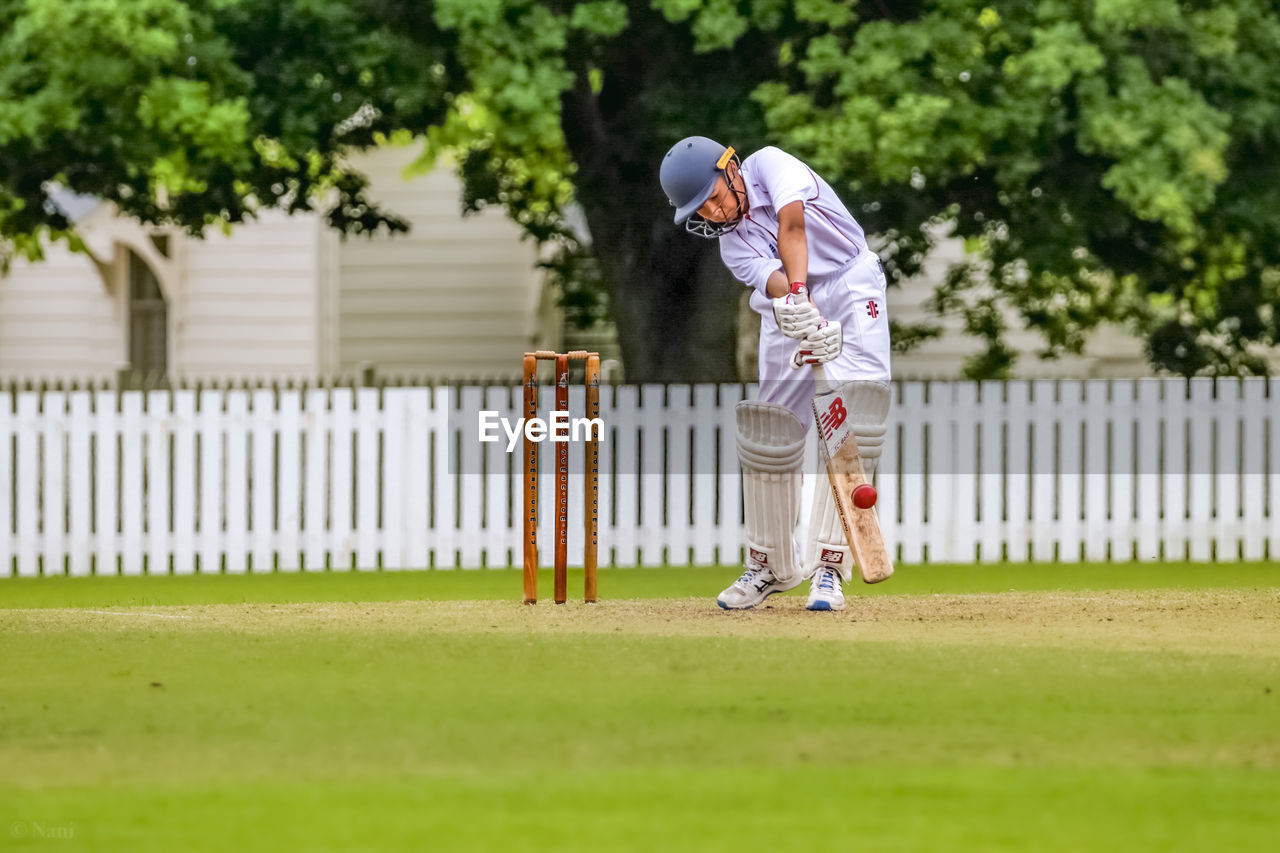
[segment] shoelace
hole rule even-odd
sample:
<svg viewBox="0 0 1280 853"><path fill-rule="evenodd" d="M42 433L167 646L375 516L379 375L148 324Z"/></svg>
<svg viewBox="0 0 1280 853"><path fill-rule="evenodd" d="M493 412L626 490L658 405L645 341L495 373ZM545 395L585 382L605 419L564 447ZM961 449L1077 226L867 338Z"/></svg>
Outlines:
<svg viewBox="0 0 1280 853"><path fill-rule="evenodd" d="M747 586L754 582L757 577L763 574L764 570L759 568L747 568L738 580L737 584Z"/></svg>
<svg viewBox="0 0 1280 853"><path fill-rule="evenodd" d="M835 580L836 574L833 570L824 568L820 570L820 576L817 582L817 588L824 593L829 592L834 592L836 588L836 582Z"/></svg>

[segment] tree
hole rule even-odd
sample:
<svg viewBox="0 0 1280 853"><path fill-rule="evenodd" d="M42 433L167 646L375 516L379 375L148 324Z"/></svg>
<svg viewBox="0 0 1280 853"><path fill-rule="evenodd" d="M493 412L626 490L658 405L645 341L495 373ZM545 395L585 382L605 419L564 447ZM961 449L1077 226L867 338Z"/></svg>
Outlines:
<svg viewBox="0 0 1280 853"><path fill-rule="evenodd" d="M1272 48L1280 35L1275 8L1258 0L1181 4L1166 0L1072 0L873 3L676 0L539 3L501 0L479 10L463 0L441 0L442 24L457 33L473 97L503 119L490 124L468 159L477 202L500 201L521 215L539 214L553 221L567 193L551 204L528 175L539 172L530 151L555 152L542 166L567 179L585 210L633 376L656 379L707 375L705 361L683 346L715 317L728 315L731 292L718 288L709 249L671 231L655 191L658 153L689 132L718 136L748 150L769 139L808 159L840 189L869 230L884 239L892 277L914 274L940 233L963 237L971 255L937 287L937 308L962 314L969 331L987 340L987 350L965 366L971 376L1007 376L1015 356L1002 342L1007 308L1044 335L1046 358L1080 350L1097 324L1118 321L1146 338L1153 365L1183 374L1265 372L1258 349L1278 342L1280 288L1277 135L1280 131L1280 61ZM543 122L537 138L523 135L536 115Z"/></svg>
<svg viewBox="0 0 1280 853"><path fill-rule="evenodd" d="M583 279L600 283L615 319L629 381L733 380L738 296L741 290L720 264L717 247L678 228L657 180L661 157L675 140L693 133L718 136L748 148L764 144L762 112L749 96L755 86L770 78L778 46L769 32L733 30L704 45L699 34L711 35L715 15L648 0L545 3L517 0L478 4L465 0L437 0L438 21L456 35L468 85L449 124L434 134L428 157L447 147L458 149L472 207L500 203L537 238L560 244L559 269L567 271L572 296L583 296ZM570 201L582 206L591 235L585 246L565 220ZM582 297L588 316L597 316L599 303Z"/></svg>
<svg viewBox="0 0 1280 853"><path fill-rule="evenodd" d="M1280 23L1273 5L1260 1L1099 0L843 2L839 0L364 0L116 0L0 0L0 236L21 239L67 226L47 204L48 186L59 185L108 198L143 219L188 225L238 221L260 204L311 209L330 187L340 195L329 219L349 232L401 227L392 213L371 208L361 178L342 169L341 152L398 132L428 134L425 163L445 148L458 154L470 209L500 203L534 240L560 246L555 266L576 312L596 317L593 281L607 293L632 380L725 379L733 374L733 319L739 289L720 268L714 246L674 227L657 182L659 159L672 142L695 132L750 150L773 141L814 163L882 240L892 277L912 274L940 232L962 237L972 253L938 288L938 308L959 313L989 347L966 367L971 376L1007 375L1014 355L1001 342L1007 309L1044 334L1046 356L1078 351L1099 322L1119 321L1146 337L1153 364L1184 374L1262 372L1259 350L1280 338L1280 164L1274 156L1280 132ZM569 222L572 201L586 213L590 243Z"/></svg>
<svg viewBox="0 0 1280 853"><path fill-rule="evenodd" d="M807 43L779 80L756 91L772 132L869 203L860 210L869 228L889 237L898 272L912 271L942 225L967 240L973 255L938 288L939 307L963 312L970 330L988 339L988 350L966 366L972 376L1004 376L1013 356L1001 343L1003 305L1044 335L1047 355L1079 351L1091 329L1103 321L1119 321L1145 337L1153 365L1184 375L1266 372L1259 348L1278 343L1280 293L1280 101L1279 15L1274 4L1253 0L1213 3L1131 0L973 3L941 0L900 6L881 20L854 19Z"/></svg>
<svg viewBox="0 0 1280 853"><path fill-rule="evenodd" d="M392 212L380 210L365 197L365 179L343 168L345 151L368 147L393 131L422 132L445 118L448 93L458 86L451 38L435 27L430 9L413 2L313 0L121 0L0 0L0 236L22 251L38 256L41 237L74 239L69 223L49 196L58 186L113 202L124 213L148 222L177 224L197 233L206 225L239 223L264 207L308 211L336 196L326 213L333 227L356 233L406 227Z"/></svg>
<svg viewBox="0 0 1280 853"><path fill-rule="evenodd" d="M655 176L663 150L687 129L684 97L698 96L706 106L696 123L710 132L733 129L738 140L761 140L760 109L747 98L753 84L767 78L768 62L698 53L691 34L643 4L446 0L434 4L400 0L122 0L109 4L85 0L0 1L0 235L29 253L38 253L41 238L76 238L49 193L60 186L108 200L142 221L183 225L196 233L206 225L237 223L270 206L295 211L315 209L336 189L339 202L327 211L333 226L354 233L405 227L392 211L378 210L366 199L364 178L343 168L342 154L392 136L429 135L429 159L446 148L459 153L469 209L501 203L533 239L561 246L553 266L586 317L601 315L595 284L607 283L633 379L732 378L736 287L715 261L714 247L685 235L670 222ZM587 212L594 240L583 244L564 218L575 197Z"/></svg>

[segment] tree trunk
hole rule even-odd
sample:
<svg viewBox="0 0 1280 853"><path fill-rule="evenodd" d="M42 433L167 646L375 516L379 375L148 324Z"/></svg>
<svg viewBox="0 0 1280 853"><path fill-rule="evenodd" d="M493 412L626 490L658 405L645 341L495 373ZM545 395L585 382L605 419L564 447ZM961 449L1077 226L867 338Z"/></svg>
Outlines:
<svg viewBox="0 0 1280 853"><path fill-rule="evenodd" d="M739 297L743 289L723 267L716 242L693 236L672 221L672 211L659 183L659 165L668 147L699 125L732 127L741 144L759 143L761 121L748 96L759 75L766 74L770 65L759 58L777 54L765 44L742 44L733 53L696 54L686 28L674 26L646 4L630 3L628 36L617 49L602 57L585 42L568 50L576 83L562 95L561 128L575 166L575 195L589 222L594 251L607 283L627 382L702 382L738 380L736 358ZM688 122L672 120L671 98L695 106L699 118ZM598 92L591 89L591 62L602 61L602 86ZM671 70L680 61L678 76Z"/></svg>
<svg viewBox="0 0 1280 853"><path fill-rule="evenodd" d="M701 382L736 380L737 298L741 288L722 265L716 243L689 235L669 221L630 223L617 228L599 228L600 223L610 221L607 214L586 212L595 229L593 233L594 249L607 278L627 382Z"/></svg>

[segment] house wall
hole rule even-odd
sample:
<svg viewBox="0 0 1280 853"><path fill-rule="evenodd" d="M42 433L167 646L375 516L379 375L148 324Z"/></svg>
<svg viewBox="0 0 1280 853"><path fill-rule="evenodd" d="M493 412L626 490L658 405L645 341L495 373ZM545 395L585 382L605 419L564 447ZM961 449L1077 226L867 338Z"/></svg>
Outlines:
<svg viewBox="0 0 1280 853"><path fill-rule="evenodd" d="M73 378L100 380L111 378L126 356L122 306L117 293L108 290L90 258L59 245L47 248L45 261L35 264L15 260L7 276L0 276L0 380Z"/></svg>
<svg viewBox="0 0 1280 853"><path fill-rule="evenodd" d="M447 167L405 182L403 170L418 156L417 147L389 148L355 157L352 164L372 179L372 196L413 225L408 235L347 238L336 243L337 275L334 305L338 369L354 371L362 362L372 362L380 374L435 378L511 377L517 372L520 353L534 345L542 289L535 245L520 239L520 229L495 208L463 219L459 214L460 182Z"/></svg>
<svg viewBox="0 0 1280 853"><path fill-rule="evenodd" d="M171 274L161 275L169 316L168 376L173 379L314 378L318 372L319 309L317 287L321 225L315 216L292 217L270 211L256 222L237 228L229 236L212 230L203 241L171 233ZM42 263L15 262L8 276L0 277L0 379L111 379L128 360L127 275L129 250L147 242L146 234L137 224L115 217L108 204L79 224L95 253L106 263L100 272L91 257L51 245Z"/></svg>
<svg viewBox="0 0 1280 853"><path fill-rule="evenodd" d="M900 323L926 323L943 327L943 335L921 345L907 354L895 355L892 360L893 375L900 379L960 379L965 359L982 351L983 345L979 340L964 333L962 319L957 317L938 318L927 308L935 287L945 276L949 265L963 255L962 243L957 240L944 240L929 256L920 275L889 289L887 296L891 318ZM1021 329L1019 319L1009 311L1005 318L1009 328L1005 342L1019 354L1011 375L1018 379L1095 377L1100 378L1133 377L1152 375L1139 340L1112 326L1103 327L1092 335L1084 356L1068 356L1052 360L1040 360L1034 353L1043 346L1043 339L1037 332Z"/></svg>
<svg viewBox="0 0 1280 853"><path fill-rule="evenodd" d="M319 363L320 307L317 283L320 276L322 223L315 215L290 216L275 211L263 214L256 222L236 228L229 236L213 231L202 240L181 239L177 258L182 277L179 297L170 305L172 345L171 374L178 378L313 378L323 371Z"/></svg>
<svg viewBox="0 0 1280 853"><path fill-rule="evenodd" d="M171 262L163 278L169 310L169 376L174 379L310 378L351 373L370 361L379 374L439 379L513 376L520 353L531 347L556 345L559 336L538 331L559 326L555 310L548 311L535 249L498 209L463 219L459 212L460 182L447 167L406 182L402 172L421 150L416 146L358 155L352 162L374 181L373 196L413 225L410 235L344 239L326 226L320 216L271 212L226 234L211 229L203 240L171 235ZM19 262L0 282L0 378L111 378L127 359L127 256L121 236L147 246L146 232L136 223L116 217L110 205L102 205L77 225L99 256L110 262L101 275L91 258L51 246L46 262L32 265Z"/></svg>

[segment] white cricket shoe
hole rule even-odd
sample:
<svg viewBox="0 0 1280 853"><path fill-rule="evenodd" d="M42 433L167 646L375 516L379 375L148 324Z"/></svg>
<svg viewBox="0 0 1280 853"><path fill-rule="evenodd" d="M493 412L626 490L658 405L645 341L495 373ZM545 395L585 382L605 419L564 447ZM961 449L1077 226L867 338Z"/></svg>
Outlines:
<svg viewBox="0 0 1280 853"><path fill-rule="evenodd" d="M843 592L843 579L838 571L827 566L819 566L812 579L806 609L813 611L842 611L845 607L845 598Z"/></svg>
<svg viewBox="0 0 1280 853"><path fill-rule="evenodd" d="M797 587L804 579L798 576L794 581L786 582L778 580L770 570L749 561L743 574L717 597L717 602L720 607L727 610L750 609L760 604L772 594L785 591Z"/></svg>

